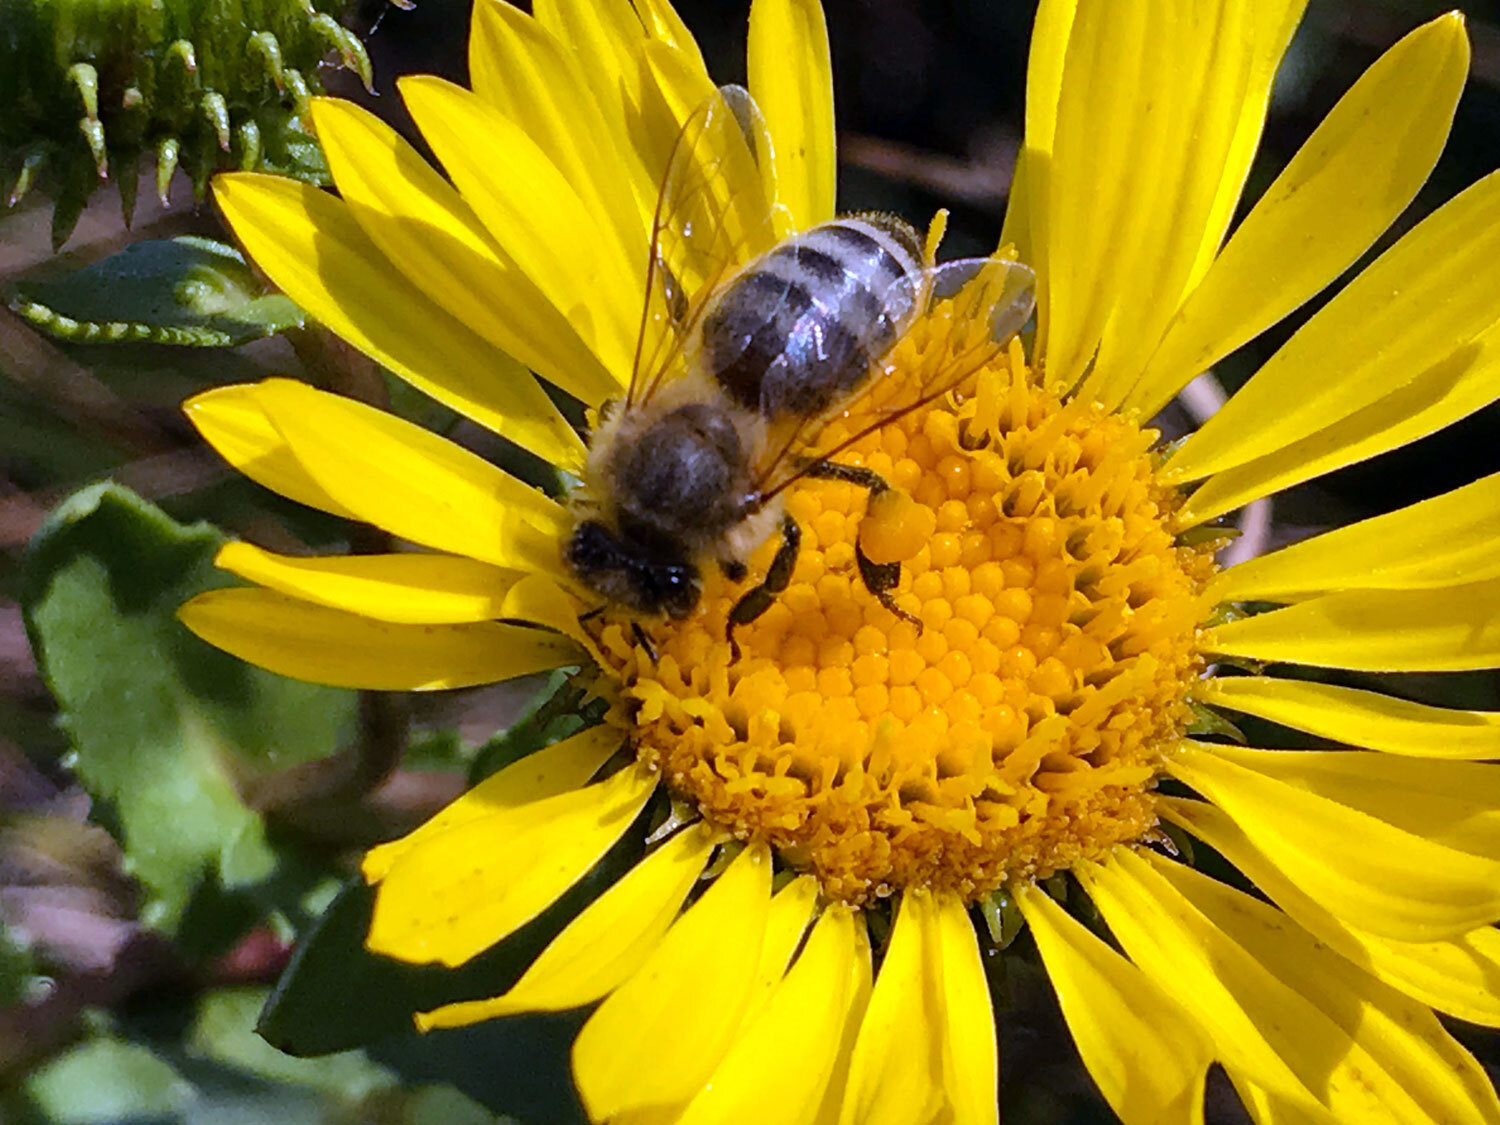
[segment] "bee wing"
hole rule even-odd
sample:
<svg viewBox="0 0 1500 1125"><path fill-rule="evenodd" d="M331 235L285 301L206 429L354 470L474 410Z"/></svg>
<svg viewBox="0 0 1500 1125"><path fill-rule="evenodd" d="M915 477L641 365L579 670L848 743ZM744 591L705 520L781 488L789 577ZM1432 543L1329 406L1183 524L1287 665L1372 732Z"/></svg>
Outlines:
<svg viewBox="0 0 1500 1125"><path fill-rule="evenodd" d="M739 86L722 86L690 115L678 136L661 183L652 230L641 328L626 406L637 405L649 398L672 371L682 371L696 323L713 292L740 266L777 242L775 212L766 191L765 171L771 160L770 136L761 113L748 92Z"/></svg>
<svg viewBox="0 0 1500 1125"><path fill-rule="evenodd" d="M861 390L823 415L797 421L771 440L769 460L757 468L755 492L764 503L805 475L811 465L833 458L871 433L955 389L1004 352L1012 338L1025 326L1035 306L1035 274L1030 268L1012 260L987 258L958 260L930 268L918 276L896 284L907 291L889 293L885 307L901 309L896 343L881 356L871 358L871 373ZM890 358L913 322L925 313L928 333L916 369L899 370ZM876 419L834 442L822 441L829 423L854 412L873 413Z"/></svg>

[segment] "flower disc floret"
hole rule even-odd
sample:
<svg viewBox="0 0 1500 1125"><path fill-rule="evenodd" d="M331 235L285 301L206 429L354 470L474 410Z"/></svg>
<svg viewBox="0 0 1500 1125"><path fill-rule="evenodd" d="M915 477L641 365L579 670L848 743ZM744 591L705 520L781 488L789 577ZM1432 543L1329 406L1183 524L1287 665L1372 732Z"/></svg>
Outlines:
<svg viewBox="0 0 1500 1125"><path fill-rule="evenodd" d="M874 469L910 498L867 513L867 493L845 483L807 482L792 490L786 505L804 531L793 583L759 620L737 632L743 655L735 662L725 641L725 616L745 587L713 579L697 612L685 622L653 626L654 664L623 619L608 620L599 631L600 648L622 684L615 719L630 728L638 754L711 821L742 839L769 841L793 867L814 871L828 896L858 904L906 888L934 888L975 900L1016 877L1044 876L1148 835L1156 823L1151 787L1163 752L1190 718L1185 698L1202 667L1194 644L1212 558L1205 548L1179 547L1166 525L1178 495L1155 478L1154 432L1078 401L1064 402L1033 379L1018 348L981 372L967 392L913 412L858 442L838 460ZM921 629L882 608L857 576L856 543L862 536L888 557L905 556L896 604L921 621ZM920 333L894 358L898 367L921 368ZM855 412L824 436L831 445L870 417ZM752 579L768 565L774 542L753 560Z"/></svg>

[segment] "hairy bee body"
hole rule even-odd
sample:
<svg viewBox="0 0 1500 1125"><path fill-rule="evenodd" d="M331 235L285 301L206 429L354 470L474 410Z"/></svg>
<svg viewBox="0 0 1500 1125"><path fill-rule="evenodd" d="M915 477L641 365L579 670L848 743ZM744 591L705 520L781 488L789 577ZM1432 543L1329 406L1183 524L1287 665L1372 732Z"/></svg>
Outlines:
<svg viewBox="0 0 1500 1125"><path fill-rule="evenodd" d="M898 340L919 301L923 266L916 232L904 223L883 217L848 217L823 223L790 237L745 265L709 298L689 351L691 368L645 403L604 417L590 447L591 490L600 511L579 523L566 551L568 562L585 586L637 612L683 617L697 605L701 560L714 559L729 573L742 572L745 555L768 536L780 517L779 504L763 502L753 484L774 425L822 415L861 389L876 359Z"/></svg>

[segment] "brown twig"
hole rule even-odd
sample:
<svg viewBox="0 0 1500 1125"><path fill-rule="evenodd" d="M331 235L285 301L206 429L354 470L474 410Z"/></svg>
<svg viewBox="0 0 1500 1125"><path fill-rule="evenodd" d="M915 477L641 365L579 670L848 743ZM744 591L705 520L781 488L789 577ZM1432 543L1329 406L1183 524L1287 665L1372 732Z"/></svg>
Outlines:
<svg viewBox="0 0 1500 1125"><path fill-rule="evenodd" d="M1014 168L1015 154L1019 146L1019 137L999 132L987 138L971 159L960 159L902 143L862 134L842 134L839 139L840 162L922 188L939 197L953 199L979 207L997 207L1006 199Z"/></svg>

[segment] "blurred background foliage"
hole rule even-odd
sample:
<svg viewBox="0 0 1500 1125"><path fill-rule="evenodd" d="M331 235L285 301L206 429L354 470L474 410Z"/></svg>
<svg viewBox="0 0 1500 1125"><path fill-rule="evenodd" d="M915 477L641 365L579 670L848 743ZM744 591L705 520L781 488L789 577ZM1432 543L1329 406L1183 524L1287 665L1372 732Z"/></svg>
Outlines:
<svg viewBox="0 0 1500 1125"><path fill-rule="evenodd" d="M514 452L399 387L307 325L227 248L212 210L193 203L211 167L263 163L278 129L284 166L316 181L322 165L296 134L297 88L266 54L254 67L255 96L225 102L226 144L205 75L174 126L185 174L156 178L161 138L127 115L103 150L134 224L126 228L115 193L79 191L75 166L57 157L0 223L0 699L0 1120L30 1123L176 1122L441 1123L578 1120L566 1073L566 1048L580 1017L513 1020L420 1038L409 1030L412 1010L507 985L555 930L632 858L624 844L556 908L458 974L381 963L358 952L371 897L349 877L360 848L409 828L473 780L579 725L559 678L399 701L296 684L246 666L191 639L172 617L184 597L229 580L210 563L225 534L283 551L369 549L369 532L282 500L230 471L196 439L177 409L181 398L205 387L286 372L380 401L501 461ZM838 91L841 207L895 211L920 222L942 205L953 209L947 253L983 252L995 244L1022 122L1030 0L826 0ZM1254 199L1358 74L1406 31L1449 7L1441 0L1314 0L1282 71L1247 198ZM392 85L401 73L435 72L463 82L469 0L423 0L411 11L364 0L341 17L364 41L375 79L335 30L281 31L300 78L361 101L414 137ZM1429 440L1293 490L1275 503L1274 542L1397 507L1500 469L1500 408L1492 407ZM1106 1120L1023 938L989 958L1001 1021L1004 1119L1031 1124ZM1445 157L1415 204L1376 250L1500 162L1500 5L1467 5L1474 66ZM746 0L679 0L719 80L742 81ZM1381 678L1387 691L1448 705L1500 708L1494 674ZM33 89L34 110L53 99L59 151L92 142L76 72L63 88ZM1232 390L1317 307L1316 303L1215 370ZM40 148L0 129L5 191ZM0 0L0 42L26 24L34 0ZM1500 1063L1500 1037L1455 1026L1493 1072ZM1210 1121L1244 1120L1222 1083L1211 1088ZM208 7L218 19L269 19L275 4ZM0 74L0 120L18 125L10 106L26 76ZM1291 732L1245 724L1259 745L1301 745Z"/></svg>

